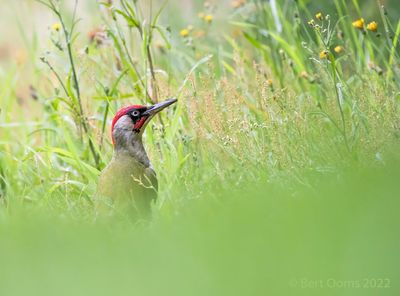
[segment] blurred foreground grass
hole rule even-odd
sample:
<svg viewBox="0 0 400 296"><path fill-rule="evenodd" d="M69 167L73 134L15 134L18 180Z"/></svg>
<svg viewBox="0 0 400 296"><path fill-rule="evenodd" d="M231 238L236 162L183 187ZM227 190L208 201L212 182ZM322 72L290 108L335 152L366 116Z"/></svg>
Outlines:
<svg viewBox="0 0 400 296"><path fill-rule="evenodd" d="M346 171L339 179L310 177L315 187L299 186L294 193L278 184L252 183L235 192L229 191L219 192L221 199L217 202L212 193L207 193L171 221L163 218L153 221L151 225L134 228L122 221L92 224L87 221L74 221L51 217L45 213L28 213L23 211L7 217L2 216L0 226L0 295L227 295L396 295L400 292L397 254L400 244L398 229L400 225L398 210L400 164L397 156L388 160L388 166L372 166L368 169Z"/></svg>

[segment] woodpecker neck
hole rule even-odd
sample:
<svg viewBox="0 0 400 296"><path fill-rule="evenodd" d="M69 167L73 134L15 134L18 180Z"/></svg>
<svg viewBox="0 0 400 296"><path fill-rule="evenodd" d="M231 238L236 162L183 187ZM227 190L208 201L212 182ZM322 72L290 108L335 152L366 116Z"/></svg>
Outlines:
<svg viewBox="0 0 400 296"><path fill-rule="evenodd" d="M151 164L144 147L142 141L142 132L138 133L132 130L131 124L129 128L121 124L121 125L117 123L113 131L114 147L114 157L128 156L140 163L146 168L151 166Z"/></svg>
<svg viewBox="0 0 400 296"><path fill-rule="evenodd" d="M115 157L124 156L128 156L132 158L143 165L146 168L151 166L151 164L145 149L141 140L140 138L140 140L128 142L123 145L115 146L114 155Z"/></svg>

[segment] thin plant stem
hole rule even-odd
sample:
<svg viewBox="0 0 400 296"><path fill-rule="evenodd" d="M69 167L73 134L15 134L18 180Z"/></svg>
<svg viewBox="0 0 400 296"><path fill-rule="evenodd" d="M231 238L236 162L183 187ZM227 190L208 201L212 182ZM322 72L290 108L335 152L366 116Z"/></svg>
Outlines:
<svg viewBox="0 0 400 296"><path fill-rule="evenodd" d="M67 30L65 22L63 17L59 9L55 5L53 1L51 0L47 3L43 1L39 0L38 1L51 9L55 14L59 20L62 28L65 39L67 50L68 57L71 67L73 82L79 109L80 123L88 139L89 144L89 148L92 154L97 168L99 168L99 158L97 154L92 140L90 136L89 126L88 126L86 118L84 114L81 97L80 87L79 85L77 73L73 56L72 49L72 42L71 38L75 24L76 11L77 7L78 0L75 0L75 3L73 16L71 30L70 32ZM60 82L61 80L58 74L56 75ZM63 85L64 91L67 91ZM53 72L56 72L53 67Z"/></svg>

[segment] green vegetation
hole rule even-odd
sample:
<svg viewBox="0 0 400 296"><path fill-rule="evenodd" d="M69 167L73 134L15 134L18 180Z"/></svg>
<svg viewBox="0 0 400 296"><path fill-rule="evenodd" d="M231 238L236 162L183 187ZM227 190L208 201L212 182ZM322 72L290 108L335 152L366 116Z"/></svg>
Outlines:
<svg viewBox="0 0 400 296"><path fill-rule="evenodd" d="M397 209L399 192L400 87L399 8L388 0L386 8L377 1L335 0L317 7L309 1L160 1L102 1L90 4L90 27L72 1L42 0L28 5L49 14L45 41L36 33L30 38L21 19L17 21L20 34L25 43L27 66L21 66L21 59L2 61L0 56L0 295L108 295L112 294L167 295L398 295L396 256L399 246ZM93 198L99 173L113 155L109 133L110 121L119 107L133 103L149 103L177 96L178 106L164 112L146 128L145 143L159 180L159 198L153 209L154 218L149 225L132 225L128 217L95 221ZM29 92L19 96L21 80L28 81Z"/></svg>

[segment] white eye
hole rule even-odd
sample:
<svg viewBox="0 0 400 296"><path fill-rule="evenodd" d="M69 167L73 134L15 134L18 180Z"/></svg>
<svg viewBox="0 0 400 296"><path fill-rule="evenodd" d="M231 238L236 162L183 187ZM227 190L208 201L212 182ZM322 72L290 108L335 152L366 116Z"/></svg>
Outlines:
<svg viewBox="0 0 400 296"><path fill-rule="evenodd" d="M136 110L134 110L131 114L135 117L139 116L140 112Z"/></svg>

